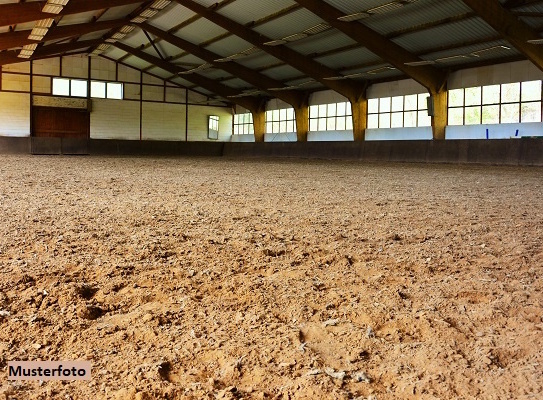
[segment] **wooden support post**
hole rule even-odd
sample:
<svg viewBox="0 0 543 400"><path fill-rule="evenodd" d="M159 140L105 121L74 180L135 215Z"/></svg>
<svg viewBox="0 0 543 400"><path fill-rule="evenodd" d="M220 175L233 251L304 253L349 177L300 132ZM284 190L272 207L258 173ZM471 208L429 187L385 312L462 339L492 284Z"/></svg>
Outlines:
<svg viewBox="0 0 543 400"><path fill-rule="evenodd" d="M354 141L365 141L365 132L367 128L367 99L365 95L351 101L352 114L353 126L353 133Z"/></svg>
<svg viewBox="0 0 543 400"><path fill-rule="evenodd" d="M265 132L265 108L259 108L259 109L252 111L253 119L254 130L255 142L264 142Z"/></svg>
<svg viewBox="0 0 543 400"><path fill-rule="evenodd" d="M299 106L294 109L295 113L295 117L297 138L297 142L307 142L308 138L309 126L309 106L306 101L305 103Z"/></svg>
<svg viewBox="0 0 543 400"><path fill-rule="evenodd" d="M440 90L435 92L431 92L431 97L433 102L434 114L431 118L432 122L433 140L445 140L445 132L448 121L448 94L447 89L443 88Z"/></svg>

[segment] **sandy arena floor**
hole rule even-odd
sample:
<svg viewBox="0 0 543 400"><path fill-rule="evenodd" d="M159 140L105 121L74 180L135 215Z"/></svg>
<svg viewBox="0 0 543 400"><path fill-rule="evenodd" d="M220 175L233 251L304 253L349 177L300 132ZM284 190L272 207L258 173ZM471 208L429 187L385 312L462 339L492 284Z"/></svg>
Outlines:
<svg viewBox="0 0 543 400"><path fill-rule="evenodd" d="M243 399L539 399L543 390L543 168L358 163L321 161L121 158L10 156L0 157L0 375L0 399ZM8 360L91 360L93 379L89 382L35 382L14 384L7 381Z"/></svg>

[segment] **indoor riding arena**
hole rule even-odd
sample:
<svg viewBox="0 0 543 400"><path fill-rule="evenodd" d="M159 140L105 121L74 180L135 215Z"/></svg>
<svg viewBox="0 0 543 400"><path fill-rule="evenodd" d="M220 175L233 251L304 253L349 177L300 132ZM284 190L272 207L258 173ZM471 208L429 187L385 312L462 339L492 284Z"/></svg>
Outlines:
<svg viewBox="0 0 543 400"><path fill-rule="evenodd" d="M267 399L271 400L540 399L543 385L543 0L139 0L0 0L0 400L134 400Z"/></svg>

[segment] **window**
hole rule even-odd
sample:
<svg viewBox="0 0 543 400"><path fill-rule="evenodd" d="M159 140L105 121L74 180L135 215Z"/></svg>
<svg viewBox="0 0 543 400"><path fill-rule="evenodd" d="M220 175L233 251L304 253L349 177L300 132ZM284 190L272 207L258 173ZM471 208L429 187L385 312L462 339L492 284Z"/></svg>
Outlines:
<svg viewBox="0 0 543 400"><path fill-rule="evenodd" d="M242 114L234 114L234 134L254 134L253 118L252 113L246 113Z"/></svg>
<svg viewBox="0 0 543 400"><path fill-rule="evenodd" d="M110 99L123 99L123 85L120 83L111 83L107 82L107 88L106 97Z"/></svg>
<svg viewBox="0 0 543 400"><path fill-rule="evenodd" d="M266 111L266 133L280 133L295 132L295 117L293 108L289 108L287 109L283 109Z"/></svg>
<svg viewBox="0 0 543 400"><path fill-rule="evenodd" d="M431 126L431 118L428 114L427 103L428 94L415 94L411 95L388 97L373 99L368 100L368 129L385 128L422 127Z"/></svg>
<svg viewBox="0 0 543 400"><path fill-rule="evenodd" d="M70 79L53 78L53 88L52 93L53 95L64 96L69 96L70 94Z"/></svg>
<svg viewBox="0 0 543 400"><path fill-rule="evenodd" d="M70 92L71 96L78 97L87 97L87 81L81 80L71 80L71 87Z"/></svg>
<svg viewBox="0 0 543 400"><path fill-rule="evenodd" d="M77 79L57 78L53 78L53 87L52 94L59 96L84 97L88 97L88 81ZM91 81L90 95L94 98L123 99L123 85L122 83Z"/></svg>
<svg viewBox="0 0 543 400"><path fill-rule="evenodd" d="M91 97L96 98L106 98L106 83L104 82L92 81L91 84Z"/></svg>
<svg viewBox="0 0 543 400"><path fill-rule="evenodd" d="M310 106L309 111L309 131L323 131L346 130L353 130L351 103L349 102L342 102L340 103L336 103Z"/></svg>
<svg viewBox="0 0 543 400"><path fill-rule="evenodd" d="M211 115L213 116L209 116L209 129L214 131L218 131L219 129L219 116L217 116Z"/></svg>
<svg viewBox="0 0 543 400"><path fill-rule="evenodd" d="M536 81L522 82L449 90L449 108L448 113L449 125L467 125L531 122L542 122L542 109L541 105L542 95L542 81Z"/></svg>
<svg viewBox="0 0 543 400"><path fill-rule="evenodd" d="M208 138L210 139L214 139L214 140L218 139L219 129L219 116L214 115L210 115L209 117L208 115Z"/></svg>

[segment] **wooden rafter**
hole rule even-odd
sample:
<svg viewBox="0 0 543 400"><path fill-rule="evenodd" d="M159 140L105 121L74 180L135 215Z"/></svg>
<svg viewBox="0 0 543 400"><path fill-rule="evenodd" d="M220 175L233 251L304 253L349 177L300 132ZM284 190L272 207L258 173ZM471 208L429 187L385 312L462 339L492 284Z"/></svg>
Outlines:
<svg viewBox="0 0 543 400"><path fill-rule="evenodd" d="M275 46L268 46L263 43L272 41L272 39L256 32L214 11L199 4L192 0L175 0L181 5L197 13L203 17L227 30L269 54L281 60L302 72L307 76L318 81L329 88L341 94L350 100L355 101L359 98L364 95L367 83L350 80L336 81L338 80L329 80L326 78L337 76L338 72L303 55L283 45Z"/></svg>
<svg viewBox="0 0 543 400"><path fill-rule="evenodd" d="M296 11L301 8L298 4L294 4L273 14L262 18L256 21L252 21L244 26L254 28L270 22L276 19L283 17ZM188 19L168 30L169 33L173 33L178 31L187 26L195 22L201 18L197 13L196 15ZM203 42L198 45L202 47L206 47L212 44L229 37L232 36L232 32L226 32ZM172 59L175 60L181 58L188 53L181 53ZM225 2L221 2L215 9L215 11L225 4Z"/></svg>
<svg viewBox="0 0 543 400"><path fill-rule="evenodd" d="M96 40L89 40L87 41L81 41L69 43L43 46L37 48L30 60L46 58L63 54L67 52L88 48L96 45L100 41ZM28 61L28 59L23 59L18 57L19 51L5 51L0 54L0 65L3 65L17 63Z"/></svg>
<svg viewBox="0 0 543 400"><path fill-rule="evenodd" d="M232 102L252 111L258 110L261 106L264 99L253 97L244 97L236 98L230 97L241 94L241 92L235 89L231 88L211 79L195 73L193 74L183 75L183 79L192 82L197 85L218 95L228 99L232 99ZM173 74L177 74L186 70L166 61L154 56L141 50L134 48L122 43L116 42L114 46L134 56L150 63L160 68Z"/></svg>
<svg viewBox="0 0 543 400"><path fill-rule="evenodd" d="M142 3L142 0L71 0L63 9L59 14L52 14L42 12L43 7L46 2L42 1L34 2L18 3L0 4L0 26L5 26L40 20L40 19L53 18L57 16L68 15L125 5Z"/></svg>
<svg viewBox="0 0 543 400"><path fill-rule="evenodd" d="M518 18L510 11L503 7L498 0L461 0L474 11L487 23L506 40L510 43L529 59L535 65L543 71L543 48L539 45L531 44L527 41L532 40L540 39L538 32L530 27Z"/></svg>
<svg viewBox="0 0 543 400"><path fill-rule="evenodd" d="M88 33L120 27L127 21L123 20L113 20L111 21L107 21L87 23L70 25L56 26L50 28L47 34L44 38L45 41L69 38L80 36ZM23 46L27 44L36 43L40 42L28 38L30 34L31 30L26 30L24 31L19 31L0 33L0 50L4 50Z"/></svg>
<svg viewBox="0 0 543 400"><path fill-rule="evenodd" d="M232 61L228 62L216 62L221 56L172 34L161 30L147 23L141 23L140 27L145 30L179 48L196 56L213 65L217 68L222 69L264 91L270 88L275 88L285 86L282 82L278 81L247 67ZM276 97L298 108L307 97L307 94L294 90L288 91L280 91L273 93Z"/></svg>
<svg viewBox="0 0 543 400"><path fill-rule="evenodd" d="M358 22L345 22L337 19L345 14L322 0L295 0L298 4L307 9L322 19L330 25L364 46L372 52L380 57L418 82L432 92L438 92L445 86L447 77L445 73L437 68L428 65L424 66L412 67L405 63L421 61L421 59L385 37L377 32Z"/></svg>

